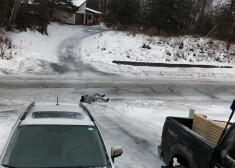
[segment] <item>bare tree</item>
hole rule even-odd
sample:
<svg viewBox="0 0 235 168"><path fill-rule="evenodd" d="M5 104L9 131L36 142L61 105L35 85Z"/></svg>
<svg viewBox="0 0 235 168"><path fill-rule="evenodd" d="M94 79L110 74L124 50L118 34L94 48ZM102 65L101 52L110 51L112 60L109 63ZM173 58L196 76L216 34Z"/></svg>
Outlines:
<svg viewBox="0 0 235 168"><path fill-rule="evenodd" d="M200 30L202 25L203 19L204 21L205 10L207 3L208 0L199 0L198 2L200 7L200 4L202 4L202 8L199 15L199 18L196 28L199 32Z"/></svg>
<svg viewBox="0 0 235 168"><path fill-rule="evenodd" d="M230 31L229 29L228 40L227 50L229 50L232 42L234 39L234 35L235 19L235 13L234 15L235 9L235 0L232 0L230 6L227 18L227 26L228 24Z"/></svg>
<svg viewBox="0 0 235 168"><path fill-rule="evenodd" d="M11 15L9 21L8 29L11 30L12 30L12 28L14 24L18 11L21 1L22 0L15 0L13 7L11 11Z"/></svg>

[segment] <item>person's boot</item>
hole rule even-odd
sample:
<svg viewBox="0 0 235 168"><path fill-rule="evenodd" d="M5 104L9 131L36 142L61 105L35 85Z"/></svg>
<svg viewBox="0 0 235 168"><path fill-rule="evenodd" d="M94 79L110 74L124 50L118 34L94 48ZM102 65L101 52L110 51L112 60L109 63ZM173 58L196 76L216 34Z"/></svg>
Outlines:
<svg viewBox="0 0 235 168"><path fill-rule="evenodd" d="M102 97L105 97L105 94L103 94Z"/></svg>
<svg viewBox="0 0 235 168"><path fill-rule="evenodd" d="M106 102L110 101L109 100L109 99L110 98L106 99Z"/></svg>

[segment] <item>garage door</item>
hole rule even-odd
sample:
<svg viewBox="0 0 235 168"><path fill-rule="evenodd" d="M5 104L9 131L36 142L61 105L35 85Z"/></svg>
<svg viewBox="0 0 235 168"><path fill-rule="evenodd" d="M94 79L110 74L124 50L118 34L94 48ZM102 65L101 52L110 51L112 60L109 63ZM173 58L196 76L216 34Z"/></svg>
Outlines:
<svg viewBox="0 0 235 168"><path fill-rule="evenodd" d="M75 23L77 25L83 25L84 18L84 14L77 14L79 13L76 14Z"/></svg>

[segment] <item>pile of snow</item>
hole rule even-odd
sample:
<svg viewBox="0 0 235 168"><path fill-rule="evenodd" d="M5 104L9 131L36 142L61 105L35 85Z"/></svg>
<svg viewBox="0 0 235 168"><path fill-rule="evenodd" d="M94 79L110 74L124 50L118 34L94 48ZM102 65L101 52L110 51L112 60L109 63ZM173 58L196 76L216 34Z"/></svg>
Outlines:
<svg viewBox="0 0 235 168"><path fill-rule="evenodd" d="M203 69L189 68L185 69L179 68L168 68L138 67L118 65L112 63L113 60L122 61L147 62L162 63L169 63L200 64L224 66L225 65L234 66L235 61L235 57L230 54L235 54L235 45L232 46L230 51L226 51L226 43L221 41L214 40L206 38L196 38L189 36L165 38L163 37L151 37L144 35L137 34L136 36L128 33L122 32L109 31L96 35L90 37L83 41L82 46L82 60L91 64L101 71L106 71L114 73L127 73L132 75L161 76L169 77L173 76L194 77L223 77L228 78L235 73L233 73L234 69Z"/></svg>
<svg viewBox="0 0 235 168"><path fill-rule="evenodd" d="M79 31L78 27L66 25L61 25L53 23L48 26L48 36L33 31L27 30L27 32L19 32L11 33L10 36L12 40L14 47L12 50L12 54L13 58L11 59L6 59L2 60L0 57L0 73L17 73L38 72L43 72L48 71L48 63L58 63L57 52L57 47L62 40L70 35L76 31ZM20 47L22 40L22 50Z"/></svg>

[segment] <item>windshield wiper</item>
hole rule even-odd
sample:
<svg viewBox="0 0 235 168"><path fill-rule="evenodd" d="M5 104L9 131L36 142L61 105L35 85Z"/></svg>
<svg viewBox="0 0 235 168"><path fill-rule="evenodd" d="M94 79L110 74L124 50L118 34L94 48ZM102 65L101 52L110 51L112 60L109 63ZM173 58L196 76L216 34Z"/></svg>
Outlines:
<svg viewBox="0 0 235 168"><path fill-rule="evenodd" d="M18 168L16 167L15 167L3 164L2 166L9 168Z"/></svg>
<svg viewBox="0 0 235 168"><path fill-rule="evenodd" d="M71 166L67 167L47 167L50 168L92 168L101 167L99 166ZM15 167L3 164L4 167L11 168L18 168L16 167ZM110 167L111 163L110 165L106 165L109 167Z"/></svg>
<svg viewBox="0 0 235 168"><path fill-rule="evenodd" d="M91 168L102 167L104 166L69 166L65 167L47 167L50 168Z"/></svg>

